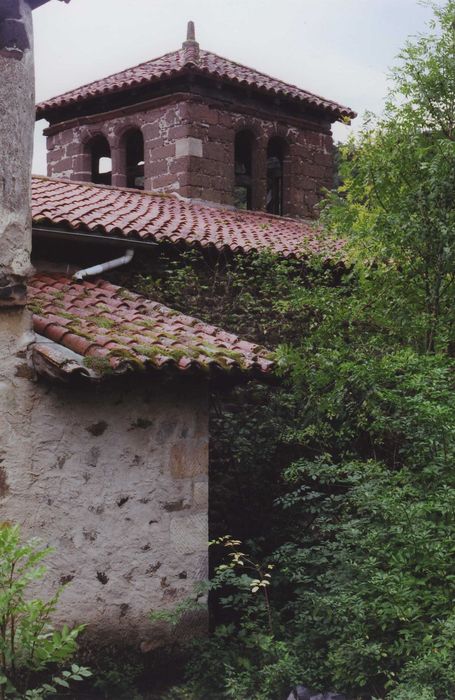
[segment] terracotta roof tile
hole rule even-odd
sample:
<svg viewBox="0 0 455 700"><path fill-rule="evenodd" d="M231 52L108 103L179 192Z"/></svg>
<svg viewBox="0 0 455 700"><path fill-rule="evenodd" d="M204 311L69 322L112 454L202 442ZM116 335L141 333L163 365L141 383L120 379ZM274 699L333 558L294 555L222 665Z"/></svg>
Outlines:
<svg viewBox="0 0 455 700"><path fill-rule="evenodd" d="M182 243L246 253L268 249L277 254L286 257L302 255L320 254L329 258L342 247L342 243L333 241L309 223L263 213L216 207L187 200L172 194L159 194L129 189L34 176L32 182L32 202L33 224L38 225L50 225L75 231L88 232L152 242ZM137 214L139 206L144 213L138 221Z"/></svg>
<svg viewBox="0 0 455 700"><path fill-rule="evenodd" d="M330 114L333 121L345 118L353 118L357 115L352 109L272 77L256 70L204 50L199 50L199 59L195 62L183 48L125 70L67 92L61 95L42 102L37 107L37 119L45 117L50 111L68 106L92 98L167 79L182 73L197 73L210 76L216 79L244 86L248 88L298 101L311 108L321 109Z"/></svg>
<svg viewBox="0 0 455 700"><path fill-rule="evenodd" d="M33 313L34 330L41 338L34 346L35 364L39 370L63 377L74 373L97 379L108 374L161 368L167 366L178 370L233 371L240 373L263 375L271 373L274 365L272 354L260 346L242 340L234 335L99 279L95 282L77 282L61 275L41 273L32 278L29 284L29 307Z"/></svg>

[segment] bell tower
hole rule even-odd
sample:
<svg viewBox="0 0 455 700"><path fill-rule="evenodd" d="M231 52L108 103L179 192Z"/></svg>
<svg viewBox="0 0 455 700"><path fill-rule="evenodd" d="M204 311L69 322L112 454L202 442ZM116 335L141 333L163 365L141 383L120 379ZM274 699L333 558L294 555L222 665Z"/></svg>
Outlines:
<svg viewBox="0 0 455 700"><path fill-rule="evenodd" d="M173 192L185 197L246 209L260 210L291 217L313 217L323 188L333 186L333 148L331 124L339 119L345 121L357 116L350 109L205 50L197 43L194 23L189 21L187 35L180 49L39 104L36 116L47 118L48 175L103 184L162 192Z"/></svg>

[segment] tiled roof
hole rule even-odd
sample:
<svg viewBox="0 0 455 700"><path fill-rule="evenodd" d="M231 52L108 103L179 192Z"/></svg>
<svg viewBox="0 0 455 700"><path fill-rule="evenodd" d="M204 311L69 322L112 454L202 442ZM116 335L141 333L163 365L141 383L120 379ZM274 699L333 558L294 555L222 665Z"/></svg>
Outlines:
<svg viewBox="0 0 455 700"><path fill-rule="evenodd" d="M242 340L234 335L102 280L78 282L62 275L41 273L32 278L29 284L29 307L33 314L33 326L38 338L33 351L34 363L37 371L63 379L76 375L94 379L113 374L123 374L127 372L169 368L188 373L192 371L227 371L233 374L265 375L271 373L273 366L272 354L260 346Z"/></svg>
<svg viewBox="0 0 455 700"><path fill-rule="evenodd" d="M341 247L341 243L335 242L314 229L311 224L263 213L229 209L192 202L173 194L162 194L34 176L32 183L32 209L34 225L53 225L74 231L89 232L128 239L156 242L182 243L238 252L260 251L268 249L284 257L315 254L321 254L329 258Z"/></svg>
<svg viewBox="0 0 455 700"><path fill-rule="evenodd" d="M345 118L354 118L357 114L349 108L240 64L204 50L198 50L198 58L194 59L194 53L182 49L178 50L70 91L40 103L37 107L37 119L45 117L49 111L65 107L91 98L116 92L170 78L185 72L208 75L216 79L240 85L266 93L297 101L311 108L322 109L330 114L333 121Z"/></svg>

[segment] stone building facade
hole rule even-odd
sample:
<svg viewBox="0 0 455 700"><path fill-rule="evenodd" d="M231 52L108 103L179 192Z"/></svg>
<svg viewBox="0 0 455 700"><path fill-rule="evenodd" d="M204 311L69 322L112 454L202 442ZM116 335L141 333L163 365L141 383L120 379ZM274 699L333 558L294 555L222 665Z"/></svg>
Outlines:
<svg viewBox="0 0 455 700"><path fill-rule="evenodd" d="M86 638L104 642L117 640L149 650L168 641L168 626L150 624L148 611L166 609L194 594L194 585L207 577L208 441L208 414L207 381L179 381L170 386L156 378L152 383L120 379L99 387L38 383L23 379L22 401L17 407L25 412L19 417L27 427L27 435L4 462L0 487L0 520L21 524L24 537L37 536L55 550L46 561L50 571L39 585L39 597L51 596L61 584L64 588L54 623L87 624ZM205 625L203 614L191 620L192 625Z"/></svg>
<svg viewBox="0 0 455 700"><path fill-rule="evenodd" d="M187 40L180 50L48 101L38 106L38 117L47 117L48 175L123 187L136 187L154 191L177 192L184 197L293 217L313 217L323 189L333 184L333 145L330 123L339 119L349 119L356 115L349 109L202 50L194 38L194 28L190 22Z"/></svg>

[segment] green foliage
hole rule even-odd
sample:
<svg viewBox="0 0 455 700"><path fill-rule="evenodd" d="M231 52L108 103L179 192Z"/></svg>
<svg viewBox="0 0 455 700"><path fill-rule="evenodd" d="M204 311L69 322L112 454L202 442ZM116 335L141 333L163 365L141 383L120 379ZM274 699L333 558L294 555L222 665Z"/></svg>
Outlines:
<svg viewBox="0 0 455 700"><path fill-rule="evenodd" d="M198 613L198 612L205 613L206 611L206 605L199 602L199 598L206 593L205 584L201 583L200 585L195 587L195 596L183 600L173 607L168 609L152 610L149 615L150 622L164 622L175 628L187 614Z"/></svg>
<svg viewBox="0 0 455 700"><path fill-rule="evenodd" d="M107 699L114 697L118 700L141 700L142 696L137 689L138 680L142 672L142 666L133 660L129 661L124 659L120 662L121 657L118 656L114 658L108 658L103 661L102 667L96 669L96 678L93 684L94 688L102 692L104 697Z"/></svg>
<svg viewBox="0 0 455 700"><path fill-rule="evenodd" d="M445 358L419 356L408 350L366 360L339 364L335 382L332 367L314 365L315 371L306 385L305 394L320 397L316 413L311 399L303 417L310 427L299 434L309 454L287 470L286 476L294 489L280 501L296 525L297 535L276 553L280 572L292 582L293 598L287 605L288 615L291 610L295 644L300 648L299 656L311 682L329 684L353 691L366 686L379 695L402 679L417 678L417 667L426 668L420 677L445 698L454 693L455 656L443 630L451 625L455 578L453 547L455 532L455 485L452 466L455 454L455 403L449 382L455 365ZM321 375L325 375L326 389L321 398ZM434 670L432 675L426 665L433 655ZM417 666L408 665L415 658Z"/></svg>
<svg viewBox="0 0 455 700"><path fill-rule="evenodd" d="M246 338L272 347L285 336L298 335L300 331L300 319L295 310L287 304L293 290L297 291L301 283L302 273L306 267L303 261L281 259L271 253L265 252L248 256L238 255L227 258L222 255L209 260L202 252L190 249L172 260L163 253L150 271L148 259L144 259L142 270L131 283L136 290L185 313L224 327Z"/></svg>
<svg viewBox="0 0 455 700"><path fill-rule="evenodd" d="M211 639L197 641L193 646L193 654L187 671L188 683L187 690L193 698L203 697L209 700L220 698L248 698L252 700L280 696L288 689L290 682L297 682L299 675L299 663L291 646L276 634L275 623L269 592L272 581L274 565L270 563L260 564L245 553L241 542L229 536L224 536L211 543L220 546L227 555L223 563L217 566L209 586L211 591L221 591L220 603L225 610L235 611L236 621L218 625Z"/></svg>
<svg viewBox="0 0 455 700"><path fill-rule="evenodd" d="M406 45L393 72L394 83L381 118L369 117L360 135L341 148L341 187L326 199L323 209L323 223L337 235L348 240L348 257L356 266L370 290L369 299L372 316L381 319L394 334L399 334L404 341L422 350L452 349L455 338L452 308L455 262L454 230L455 226L455 3L450 0L442 7L436 7L430 33Z"/></svg>
<svg viewBox="0 0 455 700"><path fill-rule="evenodd" d="M45 575L46 569L42 562L51 550L41 546L38 540L33 539L25 543L21 541L19 527L4 524L0 529L0 698L26 698L35 699L47 697L70 687L71 681L81 681L92 675L88 670L73 663L70 669L52 673L51 669L58 669L73 656L77 648L76 640L84 626L69 629L66 625L59 631L52 628L49 621L57 605L60 591L49 601L28 598L28 589ZM31 687L35 678L42 678L39 687ZM49 680L43 682L43 675Z"/></svg>

